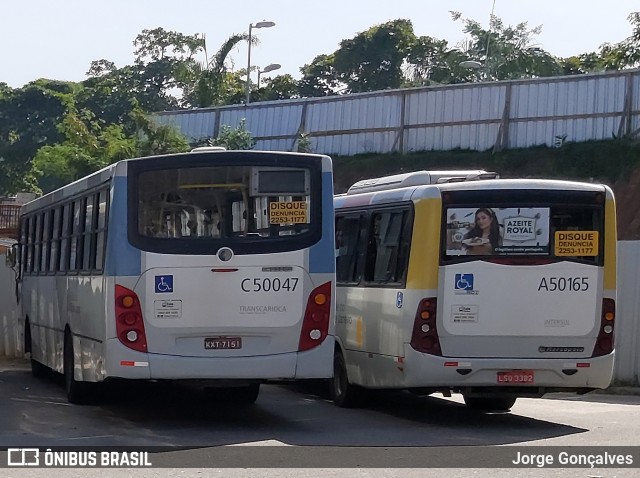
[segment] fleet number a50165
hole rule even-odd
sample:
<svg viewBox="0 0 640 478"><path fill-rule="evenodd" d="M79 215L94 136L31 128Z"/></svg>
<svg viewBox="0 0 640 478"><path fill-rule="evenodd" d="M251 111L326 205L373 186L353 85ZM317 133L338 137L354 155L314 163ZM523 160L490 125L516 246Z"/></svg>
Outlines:
<svg viewBox="0 0 640 478"><path fill-rule="evenodd" d="M538 287L538 291L553 292L557 291L562 292L584 292L589 290L589 281L587 277L543 277L540 282Z"/></svg>
<svg viewBox="0 0 640 478"><path fill-rule="evenodd" d="M294 292L296 289L300 278L285 278L283 279L275 277L277 278L246 278L241 281L241 288L243 292L277 292L281 291Z"/></svg>

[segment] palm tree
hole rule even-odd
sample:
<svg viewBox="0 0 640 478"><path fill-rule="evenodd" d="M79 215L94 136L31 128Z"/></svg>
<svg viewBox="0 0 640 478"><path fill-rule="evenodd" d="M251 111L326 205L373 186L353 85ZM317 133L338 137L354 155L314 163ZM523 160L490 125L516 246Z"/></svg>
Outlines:
<svg viewBox="0 0 640 478"><path fill-rule="evenodd" d="M192 45L196 50L202 48L207 59L205 63L194 60L185 62L176 75L180 82L184 92L182 101L187 105L193 107L205 107L223 104L231 95L228 90L232 88L237 75L229 72L228 63L229 54L241 41L248 41L248 34L232 34L221 46L215 55L208 59L206 43L203 37L201 45ZM255 36L251 38L253 44L257 44L258 40ZM237 81L235 81L237 89Z"/></svg>

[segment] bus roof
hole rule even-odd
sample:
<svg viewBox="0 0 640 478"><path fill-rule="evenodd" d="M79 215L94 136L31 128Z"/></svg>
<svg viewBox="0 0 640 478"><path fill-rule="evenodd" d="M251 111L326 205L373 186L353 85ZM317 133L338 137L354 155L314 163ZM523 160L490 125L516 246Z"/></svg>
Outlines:
<svg viewBox="0 0 640 478"><path fill-rule="evenodd" d="M472 180L457 182L440 183L399 187L390 187L385 190L381 187L369 192L345 194L333 196L335 207L339 209L344 208L377 204L387 204L402 201L416 200L428 198L439 198L444 191L495 190L552 190L575 191L588 191L605 193L608 198L612 198L613 194L610 188L604 184L563 180L545 179L489 179L480 181Z"/></svg>
<svg viewBox="0 0 640 478"><path fill-rule="evenodd" d="M491 189L538 189L561 190L588 191L598 192L608 188L604 185L599 183L593 183L567 180L547 179L520 178L516 179L502 179L490 180L479 182L470 182L450 184L441 184L437 186L441 191L454 190L468 190Z"/></svg>
<svg viewBox="0 0 640 478"><path fill-rule="evenodd" d="M370 192L403 188L405 187L453 182L459 182L486 179L495 179L499 177L498 173L481 170L438 170L428 171L424 170L358 181L349 188L346 194L349 195Z"/></svg>
<svg viewBox="0 0 640 478"><path fill-rule="evenodd" d="M232 156L253 156L268 155L289 156L293 157L302 155L311 157L322 158L322 171L326 172L332 169L330 157L322 154L274 151L238 150L226 150L220 147L203 147L194 149L190 152L164 154L124 159L106 166L100 170L83 177L34 199L21 207L21 214L26 214L51 205L100 185L123 173L125 164L137 161L151 161L164 158L178 158L199 157L206 158L210 153L223 158L227 155Z"/></svg>

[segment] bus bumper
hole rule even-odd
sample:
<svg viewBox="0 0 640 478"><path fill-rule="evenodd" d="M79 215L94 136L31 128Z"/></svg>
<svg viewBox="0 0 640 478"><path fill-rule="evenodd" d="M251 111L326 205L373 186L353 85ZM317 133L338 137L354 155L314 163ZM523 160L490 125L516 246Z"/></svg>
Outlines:
<svg viewBox="0 0 640 478"><path fill-rule="evenodd" d="M427 387L456 389L470 387L523 388L543 388L549 391L570 391L574 389L603 389L609 386L613 377L614 354L594 358L574 359L551 359L463 358L440 357L418 352L407 345L405 349L404 367L405 383L407 388L418 387ZM498 372L521 371L519 370L533 371L533 381L525 383L498 382Z"/></svg>
<svg viewBox="0 0 640 478"><path fill-rule="evenodd" d="M331 378L333 369L333 355L334 341L333 337L328 337L321 345L309 351L250 357L185 357L169 355L136 352L125 347L116 339L107 340L106 367L106 377L136 379L178 380L182 379L263 380L282 380L302 378Z"/></svg>

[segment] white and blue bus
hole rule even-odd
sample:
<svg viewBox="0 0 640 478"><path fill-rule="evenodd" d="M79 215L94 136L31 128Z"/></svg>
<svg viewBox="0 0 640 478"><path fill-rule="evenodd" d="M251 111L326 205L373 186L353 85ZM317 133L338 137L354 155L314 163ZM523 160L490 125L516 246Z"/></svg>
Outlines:
<svg viewBox="0 0 640 478"><path fill-rule="evenodd" d="M287 380L331 377L334 347L335 265L331 259L334 245L331 158L322 155L247 151L205 151L124 160L24 205L21 212L18 289L24 327L24 352L29 353L35 376L50 368L64 374L68 401L80 404L92 395L94 384L108 379L157 380L203 379L212 385L229 385L236 401L255 402L261 381L272 379Z"/></svg>
<svg viewBox="0 0 640 478"><path fill-rule="evenodd" d="M616 207L611 189L601 184L536 179L506 180L484 171L423 171L356 182L345 195L335 197L337 252L336 341L334 399L339 406L355 405L367 389L409 389L419 393L460 393L470 408L485 410L508 410L519 397L539 397L552 391L581 393L608 387L613 376L616 285Z"/></svg>

